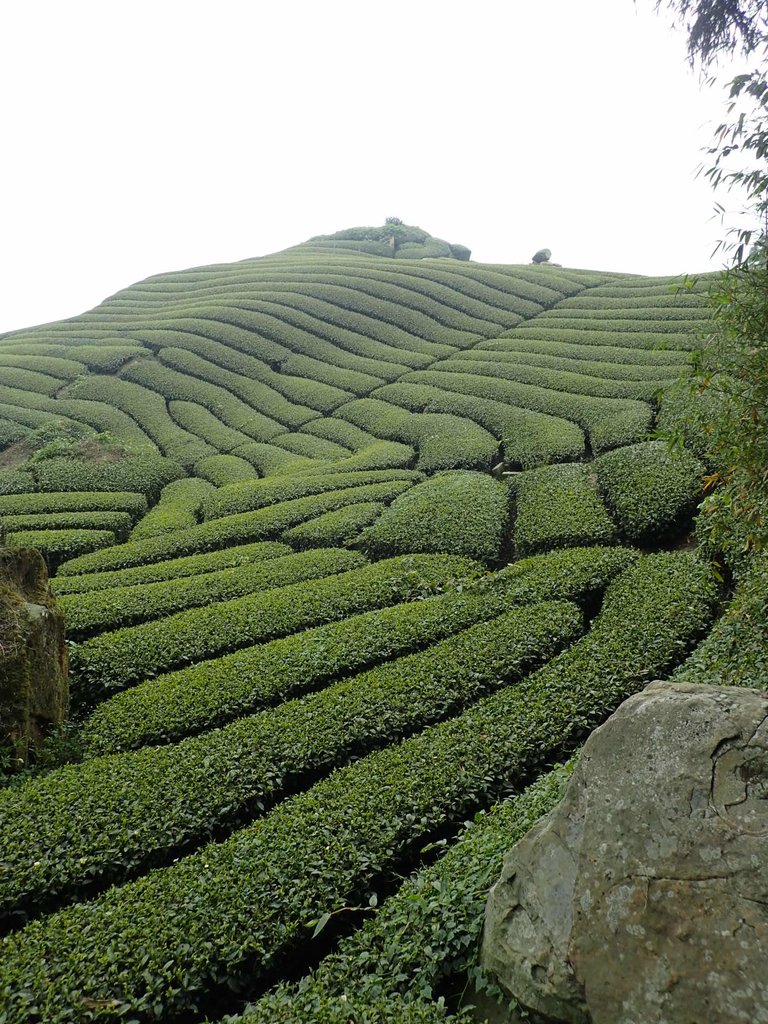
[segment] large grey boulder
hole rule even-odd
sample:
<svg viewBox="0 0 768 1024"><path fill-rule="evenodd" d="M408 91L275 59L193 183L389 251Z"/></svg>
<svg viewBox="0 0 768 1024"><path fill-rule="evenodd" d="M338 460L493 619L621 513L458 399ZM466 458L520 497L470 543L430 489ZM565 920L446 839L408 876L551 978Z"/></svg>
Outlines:
<svg viewBox="0 0 768 1024"><path fill-rule="evenodd" d="M656 682L625 702L606 724L590 736L562 803L511 850L488 902L481 960L508 993L547 1019L578 1024L762 1024L768 1023L768 696L757 691Z"/></svg>

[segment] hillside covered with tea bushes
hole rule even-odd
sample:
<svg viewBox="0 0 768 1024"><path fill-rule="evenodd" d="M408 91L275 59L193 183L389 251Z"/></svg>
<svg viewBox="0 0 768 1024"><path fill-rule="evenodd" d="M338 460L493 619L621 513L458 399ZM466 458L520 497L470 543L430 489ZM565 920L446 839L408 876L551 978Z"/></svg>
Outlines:
<svg viewBox="0 0 768 1024"><path fill-rule="evenodd" d="M683 423L690 405L682 384L710 323L709 282L532 266L473 264L467 250L401 224L324 236L272 256L160 275L125 289L78 317L0 336L0 524L6 545L41 550L67 624L73 723L28 772L9 773L0 794L0 1016L1 1024L256 1021L376 1024L449 1020L473 967L485 892L506 848L555 802L569 768L557 768L629 694L674 671L702 676L729 638L728 582L696 548L693 525L706 470L706 446L674 447L654 433Z"/></svg>

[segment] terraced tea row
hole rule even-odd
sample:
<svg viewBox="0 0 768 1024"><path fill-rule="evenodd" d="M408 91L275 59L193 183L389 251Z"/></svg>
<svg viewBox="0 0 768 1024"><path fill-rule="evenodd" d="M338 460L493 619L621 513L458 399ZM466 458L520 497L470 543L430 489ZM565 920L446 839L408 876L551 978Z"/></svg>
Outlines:
<svg viewBox="0 0 768 1024"><path fill-rule="evenodd" d="M0 791L0 906L11 935L0 941L0 1018L8 1024L93 1020L179 1023L241 1008L246 997L279 980L288 957L300 968L317 950L309 937L352 907L374 905L421 848L582 740L624 697L678 663L709 627L719 595L707 565L691 554L644 555L622 544L677 541L687 530L700 492L702 463L650 439L660 392L686 374L696 333L706 327L704 283L677 292L673 281L542 267L483 266L464 261L469 252L408 228L387 249L387 230L320 239L273 257L162 275L126 289L82 317L0 337L0 525L12 545L33 541L45 550L67 621L80 759ZM363 1020L424 1022L443 1017L434 999L441 971L458 967L477 930L477 910L450 935L441 933L440 910L419 895L440 873L408 888L299 987L281 986L252 1007L249 1019L321 1020L342 991ZM553 796L521 800L520 823ZM476 879L481 868L468 852L465 868Z"/></svg>
<svg viewBox="0 0 768 1024"><path fill-rule="evenodd" d="M283 803L260 822L169 867L33 923L3 941L3 1003L9 1024L46 1017L52 1022L69 1019L84 1006L98 1003L103 1021L138 1014L145 1020L169 1019L203 1008L222 983L232 988L267 977L280 958L306 940L308 920L367 899L381 874L394 869L405 848L490 800L514 773L525 772L595 723L649 677L669 668L708 626L716 597L708 572L690 556L661 555L644 558L609 587L604 607L587 636L523 683L486 698L456 718L363 759Z"/></svg>

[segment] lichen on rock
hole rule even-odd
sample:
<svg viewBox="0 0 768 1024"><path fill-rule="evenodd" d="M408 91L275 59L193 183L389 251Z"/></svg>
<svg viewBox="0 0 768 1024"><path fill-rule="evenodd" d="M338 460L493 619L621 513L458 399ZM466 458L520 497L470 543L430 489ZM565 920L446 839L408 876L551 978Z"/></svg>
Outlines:
<svg viewBox="0 0 768 1024"><path fill-rule="evenodd" d="M763 1024L768 1021L768 858L768 696L758 691L686 684L655 683L625 702L606 724L590 736L562 803L511 850L488 903L482 961L508 993L549 1020L571 1024Z"/></svg>
<svg viewBox="0 0 768 1024"><path fill-rule="evenodd" d="M68 667L63 615L49 589L47 569L40 553L32 549L15 549L0 547L0 747L13 766L26 764L32 747L38 746L50 728L62 724L67 716L69 700L67 675Z"/></svg>

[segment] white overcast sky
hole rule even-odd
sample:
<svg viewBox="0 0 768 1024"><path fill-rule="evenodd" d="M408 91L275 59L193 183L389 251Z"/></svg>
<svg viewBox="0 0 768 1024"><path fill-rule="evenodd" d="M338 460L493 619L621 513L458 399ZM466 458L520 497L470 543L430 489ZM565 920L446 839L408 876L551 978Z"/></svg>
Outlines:
<svg viewBox="0 0 768 1024"><path fill-rule="evenodd" d="M545 245L563 265L653 274L696 272L723 264L710 256L723 228L712 217L714 195L695 171L724 107L722 88L702 89L685 59L685 38L649 0L275 0L1 0L0 16L0 332L74 315L133 282L154 273L267 254L321 234L395 215L449 241L468 245L479 262L521 263Z"/></svg>

